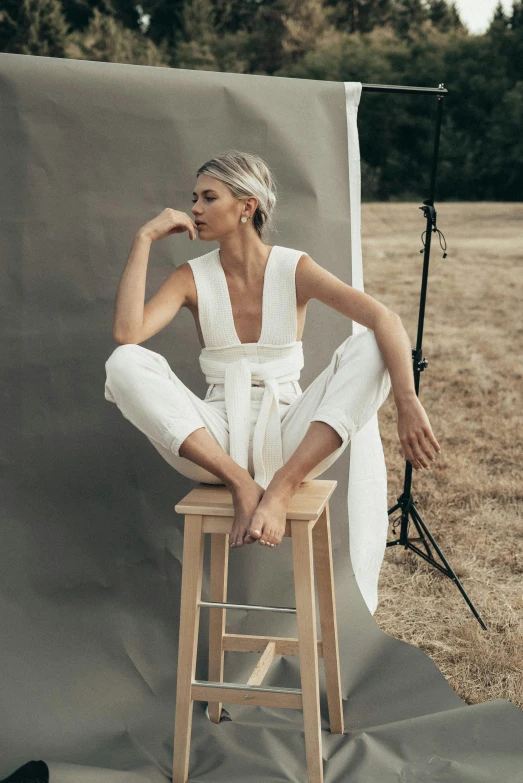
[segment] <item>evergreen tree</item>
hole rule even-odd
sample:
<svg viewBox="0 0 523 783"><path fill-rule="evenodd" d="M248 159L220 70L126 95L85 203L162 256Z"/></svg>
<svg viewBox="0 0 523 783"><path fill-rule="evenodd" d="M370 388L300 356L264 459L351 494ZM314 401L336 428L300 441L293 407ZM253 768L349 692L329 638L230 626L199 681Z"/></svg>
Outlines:
<svg viewBox="0 0 523 783"><path fill-rule="evenodd" d="M185 9L193 4L193 0L140 0L140 5L144 14L150 15L150 22L147 31L147 36L157 45L164 43L169 49L174 50L178 42L186 40L184 29L185 21ZM120 2L127 2L127 0L116 0Z"/></svg>
<svg viewBox="0 0 523 783"><path fill-rule="evenodd" d="M85 30L73 32L70 37L68 56L77 59L85 59L109 62L129 63L145 65L164 66L169 66L169 54L165 47L158 47L140 32L135 32L126 27L111 15L101 13L98 8L94 8L91 19Z"/></svg>
<svg viewBox="0 0 523 783"><path fill-rule="evenodd" d="M42 56L65 57L68 29L66 21L59 0L0 0L0 51Z"/></svg>
<svg viewBox="0 0 523 783"><path fill-rule="evenodd" d="M287 32L284 17L287 7L287 0L271 0L260 5L256 19L255 28L249 36L248 43L248 56L249 66L246 72L272 75L284 65L286 57L283 46L283 41Z"/></svg>
<svg viewBox="0 0 523 783"><path fill-rule="evenodd" d="M89 0L62 0L65 16L72 29L78 31L83 31L93 19L95 10L108 17L114 17L125 27L135 32L141 31L140 21L141 15L147 15L150 19L145 33L157 46L163 42L172 47L177 41L183 39L183 19L185 6L190 4L192 0L135 0Z"/></svg>
<svg viewBox="0 0 523 783"><path fill-rule="evenodd" d="M510 79L513 84L523 80L523 0L513 0L511 15L508 24L509 29L506 33L506 37L508 45L506 50L507 68L507 73Z"/></svg>
<svg viewBox="0 0 523 783"><path fill-rule="evenodd" d="M448 32L454 29L465 29L454 1L448 4L447 0L428 0L428 16L434 27L444 32Z"/></svg>
<svg viewBox="0 0 523 783"><path fill-rule="evenodd" d="M95 9L106 16L111 16L115 18L126 27L135 31L139 31L139 20L138 3L133 0L61 0L63 11L69 25L72 30L84 30L93 18Z"/></svg>
<svg viewBox="0 0 523 783"><path fill-rule="evenodd" d="M293 62L314 48L320 37L335 29L329 20L326 8L322 0L287 0L287 8L283 16L283 20L286 30L282 42L282 47L289 62Z"/></svg>
<svg viewBox="0 0 523 783"><path fill-rule="evenodd" d="M383 26L388 23L396 0L326 0L326 6L331 21L338 30L351 33L358 32L362 33L369 32L376 27Z"/></svg>
<svg viewBox="0 0 523 783"><path fill-rule="evenodd" d="M503 5L501 1L502 0L498 0L498 3L494 11L493 17L489 26L489 32L495 27L499 29L506 29L508 22L508 18L505 13Z"/></svg>
<svg viewBox="0 0 523 783"><path fill-rule="evenodd" d="M175 59L176 67L199 70L219 70L218 64L212 49L217 37L215 30L214 10L212 0L191 0L185 7L183 17L183 27L185 39L177 44Z"/></svg>
<svg viewBox="0 0 523 783"><path fill-rule="evenodd" d="M523 28L523 0L513 0L512 10L510 20L511 29L516 30Z"/></svg>
<svg viewBox="0 0 523 783"><path fill-rule="evenodd" d="M234 33L241 30L252 34L256 29L259 18L276 6L280 4L271 0L214 0L213 5L215 13L215 20L216 28L221 34L230 33Z"/></svg>
<svg viewBox="0 0 523 783"><path fill-rule="evenodd" d="M412 29L417 29L428 19L428 12L424 0L395 0L391 8L389 19L390 23L397 35L401 38L407 36Z"/></svg>
<svg viewBox="0 0 523 783"><path fill-rule="evenodd" d="M482 176L482 199L491 200L522 201L521 184L523 180L523 140L521 129L523 122L523 81L518 81L501 99L497 106L487 120L485 132L485 139L478 162Z"/></svg>

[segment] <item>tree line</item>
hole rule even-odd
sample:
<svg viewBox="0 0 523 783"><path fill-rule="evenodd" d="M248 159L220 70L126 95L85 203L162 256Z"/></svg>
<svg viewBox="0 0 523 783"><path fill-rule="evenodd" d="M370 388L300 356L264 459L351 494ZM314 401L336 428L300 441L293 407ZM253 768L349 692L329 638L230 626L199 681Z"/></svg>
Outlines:
<svg viewBox="0 0 523 783"><path fill-rule="evenodd" d="M297 78L435 87L442 83L450 91L444 100L437 180L436 200L487 200L520 201L523 179L523 0L514 0L508 13L499 1L484 35L469 34L452 0L141 0L140 4L129 0L0 0L0 51L35 55L203 70L270 75ZM364 200L416 200L427 195L436 117L435 96L376 93L363 93L358 118L362 164L362 196Z"/></svg>

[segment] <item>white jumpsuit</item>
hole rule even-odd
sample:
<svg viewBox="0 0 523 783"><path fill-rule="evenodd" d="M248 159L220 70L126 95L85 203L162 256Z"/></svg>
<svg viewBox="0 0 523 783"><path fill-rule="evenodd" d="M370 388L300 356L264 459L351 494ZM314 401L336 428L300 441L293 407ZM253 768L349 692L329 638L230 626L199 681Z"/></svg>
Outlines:
<svg viewBox="0 0 523 783"><path fill-rule="evenodd" d="M117 405L123 416L143 433L166 461L183 475L200 482L222 484L218 477L179 454L180 445L191 432L203 426L236 462L247 469L259 484L266 488L276 470L289 459L303 438L312 421L323 421L332 426L342 438L342 444L303 479L310 480L322 474L343 452L352 436L377 412L390 391L390 377L372 329L349 336L335 351L328 365L303 392L299 383L300 371L304 364L302 342L297 340L297 319L295 270L302 251L275 245L271 250L264 276L262 328L258 343L241 343L236 333L226 278L217 249L190 261L197 291L199 319L205 346L198 357L209 387L203 400L193 393L176 374L162 355L136 344L118 345L106 362L105 398Z"/></svg>

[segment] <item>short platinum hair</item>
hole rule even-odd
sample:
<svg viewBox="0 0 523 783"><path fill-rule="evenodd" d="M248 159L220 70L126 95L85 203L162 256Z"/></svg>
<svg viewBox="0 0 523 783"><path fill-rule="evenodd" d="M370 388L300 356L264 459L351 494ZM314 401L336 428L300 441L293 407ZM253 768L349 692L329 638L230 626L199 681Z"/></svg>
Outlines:
<svg viewBox="0 0 523 783"><path fill-rule="evenodd" d="M206 174L222 181L229 187L234 196L240 200L249 196L255 196L258 200L258 205L253 216L253 225L261 239L264 228L272 229L272 214L274 210L277 196L274 176L265 161L259 156L255 154L232 149L216 156L202 165L198 170L196 176Z"/></svg>

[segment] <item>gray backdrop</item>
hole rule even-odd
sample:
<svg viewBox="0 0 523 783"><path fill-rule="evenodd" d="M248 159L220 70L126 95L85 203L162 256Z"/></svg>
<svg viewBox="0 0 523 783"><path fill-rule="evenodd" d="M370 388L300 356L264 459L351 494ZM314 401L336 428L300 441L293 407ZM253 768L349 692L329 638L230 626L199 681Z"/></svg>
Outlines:
<svg viewBox="0 0 523 783"><path fill-rule="evenodd" d="M136 230L168 205L189 212L197 166L230 146L264 155L281 185L276 229L265 241L302 249L344 281L351 283L347 138L344 83L159 68L6 54L0 56L2 316L2 544L0 552L0 654L2 659L0 777L33 758L47 761L54 783L170 780L174 716L183 523L173 505L195 485L166 464L150 443L104 397L105 361L115 347L111 333L115 292ZM426 654L381 632L367 609L355 582L349 558L346 499L350 449L321 477L338 479L331 512L346 734L331 736L322 678L323 757L326 782L523 781L522 712L502 699L467 707ZM195 702L189 779L194 783L306 782L303 719L299 711L225 704L233 719L216 725L206 719L203 702ZM231 552L228 601L294 606L290 540L270 552L255 545ZM303 389L328 363L334 350L351 332L351 322L318 302L310 303L304 337ZM198 362L199 344L191 315L185 309L146 346L163 354L188 386L203 397L206 387ZM183 235L153 243L146 295L149 299L173 267L215 246ZM296 635L294 617L228 612L228 632ZM297 659L279 656L266 683L300 687ZM258 655L227 652L225 680L245 680ZM196 678L206 679L207 611L203 609Z"/></svg>

